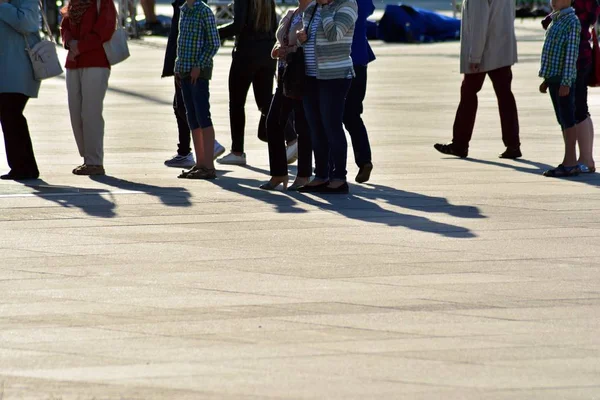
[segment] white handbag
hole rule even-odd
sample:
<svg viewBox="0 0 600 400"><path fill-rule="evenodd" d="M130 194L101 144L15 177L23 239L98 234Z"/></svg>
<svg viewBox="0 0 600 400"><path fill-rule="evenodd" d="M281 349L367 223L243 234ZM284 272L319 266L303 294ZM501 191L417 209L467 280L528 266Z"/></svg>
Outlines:
<svg viewBox="0 0 600 400"><path fill-rule="evenodd" d="M115 26L115 30L109 40L103 43L103 46L110 65L115 65L127 59L130 55L128 44L128 34L119 23L118 11ZM98 14L100 11L100 4L101 0L97 0L97 6Z"/></svg>
<svg viewBox="0 0 600 400"><path fill-rule="evenodd" d="M63 72L57 53L56 44L53 39L52 34L47 21L43 7L40 0L39 5L46 31L47 31L51 39L52 40L42 40L31 48L27 40L27 36L23 34L26 46L26 50L31 61L35 80L42 80L58 76Z"/></svg>

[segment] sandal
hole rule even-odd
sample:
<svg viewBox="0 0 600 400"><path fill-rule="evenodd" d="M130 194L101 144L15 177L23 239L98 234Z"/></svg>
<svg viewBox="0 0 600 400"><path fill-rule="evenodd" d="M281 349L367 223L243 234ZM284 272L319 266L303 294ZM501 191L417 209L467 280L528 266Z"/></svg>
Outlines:
<svg viewBox="0 0 600 400"><path fill-rule="evenodd" d="M589 167L582 163L579 163L578 166L579 168L581 173L586 174L591 174L596 172L596 168L594 167Z"/></svg>
<svg viewBox="0 0 600 400"><path fill-rule="evenodd" d="M579 175L581 171L578 165L570 167L565 167L564 165L560 164L557 168L545 171L543 175L547 177L571 177Z"/></svg>
<svg viewBox="0 0 600 400"><path fill-rule="evenodd" d="M193 170L188 171L187 174L185 174L184 178L189 179L198 179L209 180L216 179L216 170L214 169L209 169L200 167Z"/></svg>

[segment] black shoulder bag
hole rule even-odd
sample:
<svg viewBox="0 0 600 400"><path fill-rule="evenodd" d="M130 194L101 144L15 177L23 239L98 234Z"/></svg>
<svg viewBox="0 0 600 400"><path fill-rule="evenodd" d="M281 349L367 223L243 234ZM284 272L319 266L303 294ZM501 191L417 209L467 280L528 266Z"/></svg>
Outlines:
<svg viewBox="0 0 600 400"><path fill-rule="evenodd" d="M283 80L283 92L284 96L298 100L303 98L306 77L305 64L305 56L303 47L298 47L295 52L288 54L286 60L286 64L284 68L282 82ZM315 4L309 23L305 30L307 34L307 39L310 32L310 28L318 5Z"/></svg>

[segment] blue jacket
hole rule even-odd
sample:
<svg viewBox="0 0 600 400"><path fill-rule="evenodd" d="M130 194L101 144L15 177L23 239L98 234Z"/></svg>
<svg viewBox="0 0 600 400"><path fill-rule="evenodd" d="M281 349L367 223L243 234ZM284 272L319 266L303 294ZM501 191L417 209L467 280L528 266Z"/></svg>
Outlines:
<svg viewBox="0 0 600 400"><path fill-rule="evenodd" d="M31 63L27 53L23 33L27 36L28 43L31 48L40 41L39 33L39 10L37 0L10 0L10 3L0 4L0 93L20 93L32 98L38 97L40 82L35 80Z"/></svg>
<svg viewBox="0 0 600 400"><path fill-rule="evenodd" d="M354 65L366 65L371 61L375 60L375 56L367 40L367 31L366 22L368 17L373 14L375 7L372 0L356 0L358 7L358 17L356 21L351 52L351 55Z"/></svg>

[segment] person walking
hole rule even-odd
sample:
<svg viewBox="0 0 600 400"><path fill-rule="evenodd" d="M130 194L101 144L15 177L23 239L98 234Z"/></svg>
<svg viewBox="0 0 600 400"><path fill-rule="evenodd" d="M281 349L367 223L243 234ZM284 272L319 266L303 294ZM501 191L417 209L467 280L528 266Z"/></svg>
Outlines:
<svg viewBox="0 0 600 400"><path fill-rule="evenodd" d="M71 0L62 10L61 34L63 43L68 52L66 64L66 79L70 117L73 131L79 152L84 162L72 171L77 175L104 175L104 134L105 122L103 116L103 103L108 87L110 67L102 44L110 39L115 31L116 11L113 0L99 0L99 4L94 0Z"/></svg>
<svg viewBox="0 0 600 400"><path fill-rule="evenodd" d="M346 181L347 145L343 124L345 101L354 76L353 63L350 56L355 24L357 17L357 4L355 0L318 0L307 8L304 14L304 29L297 34L298 41L303 44L305 54L306 82L306 93L304 99L304 108L310 129L315 161L315 177L311 182L300 188L298 192L341 193L349 193L349 188Z"/></svg>
<svg viewBox="0 0 600 400"><path fill-rule="evenodd" d="M515 99L511 89L512 77L512 67L517 61L517 46L514 28L515 2L504 0L462 0L460 71L464 76L461 87L461 96L454 123L452 143L446 144L435 144L434 148L442 153L463 158L467 157L476 117L478 105L477 95L484 83L486 76L490 77L497 98L501 122L502 140L507 149L498 157L512 159L521 157L518 114Z"/></svg>
<svg viewBox="0 0 600 400"><path fill-rule="evenodd" d="M273 92L273 80L276 68L276 62L270 55L276 40L275 35L277 27L277 18L274 0L234 0L234 21L219 28L219 35L222 40L235 36L235 42L229 76L229 108L231 135L232 142L231 153L216 161L221 164L236 165L246 165L246 156L244 152L245 114L245 105L248 92L252 85L257 106L261 113L258 136L261 140L266 141L266 116L269 110Z"/></svg>
<svg viewBox="0 0 600 400"><path fill-rule="evenodd" d="M343 123L351 138L355 162L359 169L355 182L363 183L369 180L373 168L371 150L368 134L363 120L361 116L363 112L363 102L365 98L367 87L367 65L376 59L368 41L366 22L368 17L373 14L375 7L372 0L357 0L358 12L351 49L351 54L355 75L346 98Z"/></svg>
<svg viewBox="0 0 600 400"><path fill-rule="evenodd" d="M216 173L213 161L214 155L215 132L210 114L209 89L209 81L212 77L213 65L213 58L221 45L217 30L215 17L209 6L201 0L187 0L181 8L181 15L179 23L179 33L177 41L177 56L174 70L181 89L187 113L188 124L192 132L197 163L190 171L184 171L178 178L197 179L216 179Z"/></svg>
<svg viewBox="0 0 600 400"><path fill-rule="evenodd" d="M4 180L23 180L36 179L40 176L34 153L27 121L23 113L30 98L37 98L41 83L35 79L30 59L24 50L27 46L32 47L40 41L39 32L39 8L37 0L0 0L0 77L0 124L2 128L9 172L0 176Z"/></svg>
<svg viewBox="0 0 600 400"><path fill-rule="evenodd" d="M282 19L276 32L277 42L272 51L272 56L278 60L277 88L273 97L267 119L267 130L271 178L269 182L262 184L259 188L267 190L273 190L282 184L284 191L287 187L288 181L289 145L286 150L285 141L285 134L290 116L293 115L294 119L293 123L297 134L297 139L291 144L297 148L298 158L298 171L296 179L289 190L295 190L308 183L312 173L312 152L309 128L306 121L302 99L291 98L284 95L283 84L283 74L286 64L286 59L298 50L296 32L303 28L302 14L312 0L300 0L298 8L289 11Z"/></svg>
<svg viewBox="0 0 600 400"><path fill-rule="evenodd" d="M167 167L190 168L196 164L191 147L191 133L187 121L186 110L180 86L176 78L174 80L174 86L175 90L173 102L173 108L177 123L179 135L179 141L177 151L175 155L164 162ZM171 22L171 26L165 53L163 69L161 77L175 77L174 71L177 54L177 40L179 32L180 7L185 4L186 0L176 0L172 2L173 10L173 16ZM225 152L225 148L215 139L214 146L214 159Z"/></svg>

